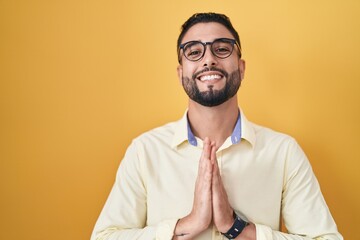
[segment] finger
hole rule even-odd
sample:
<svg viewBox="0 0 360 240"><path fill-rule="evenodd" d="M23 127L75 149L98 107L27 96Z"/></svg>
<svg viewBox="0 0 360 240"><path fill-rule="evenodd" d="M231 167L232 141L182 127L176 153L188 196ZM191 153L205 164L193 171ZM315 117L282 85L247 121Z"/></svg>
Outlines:
<svg viewBox="0 0 360 240"><path fill-rule="evenodd" d="M206 153L205 155L205 151L207 139L206 137L204 140L204 146L199 160L198 169L198 177L202 176L203 175L206 168L205 162L204 160Z"/></svg>
<svg viewBox="0 0 360 240"><path fill-rule="evenodd" d="M205 178L206 180L210 185L211 187L211 184L213 176L213 166L208 160L206 164Z"/></svg>
<svg viewBox="0 0 360 240"><path fill-rule="evenodd" d="M202 159L210 159L211 149L211 145L210 141L208 137L205 137L204 142L203 150L202 155Z"/></svg>
<svg viewBox="0 0 360 240"><path fill-rule="evenodd" d="M213 166L213 170L212 183L214 189L219 189L220 186L218 185L222 182L221 181L219 174L217 163L216 162Z"/></svg>
<svg viewBox="0 0 360 240"><path fill-rule="evenodd" d="M199 173L200 175L205 174L203 173L207 171L207 165L210 159L211 150L210 141L208 137L207 136L204 140L203 150L200 158L199 165Z"/></svg>
<svg viewBox="0 0 360 240"><path fill-rule="evenodd" d="M213 168L213 172L217 174L219 174L219 170L218 165L216 154L216 146L215 142L212 142L211 157L211 161L213 166L214 164Z"/></svg>
<svg viewBox="0 0 360 240"><path fill-rule="evenodd" d="M211 186L213 170L212 165L210 160L211 154L211 143L208 137L207 136L204 140L204 145L202 154L199 162L198 179L201 182L198 184L206 184L207 187L208 185L209 183L211 188ZM204 182L201 181L206 181Z"/></svg>
<svg viewBox="0 0 360 240"><path fill-rule="evenodd" d="M221 184L221 180L219 168L216 156L216 152L215 154L214 152L215 156L212 156L214 164L213 165L213 173L212 171L213 175L212 180L213 186L216 190L217 189L221 186L218 185Z"/></svg>
<svg viewBox="0 0 360 240"><path fill-rule="evenodd" d="M212 181L213 169L213 165L211 160L212 156L213 147L212 143L207 137L206 142L206 149L203 151L207 151L206 152L204 160L204 163L206 167L206 171L205 173L206 181L207 179L210 183L210 185Z"/></svg>
<svg viewBox="0 0 360 240"><path fill-rule="evenodd" d="M216 154L216 146L215 142L211 142L211 152L210 159L213 166L217 161Z"/></svg>

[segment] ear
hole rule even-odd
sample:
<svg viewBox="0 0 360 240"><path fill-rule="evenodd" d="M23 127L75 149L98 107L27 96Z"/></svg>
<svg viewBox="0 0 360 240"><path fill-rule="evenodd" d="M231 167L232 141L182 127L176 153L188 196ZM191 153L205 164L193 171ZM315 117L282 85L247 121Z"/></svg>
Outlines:
<svg viewBox="0 0 360 240"><path fill-rule="evenodd" d="M239 63L240 75L240 79L243 80L245 73L245 61L243 59L239 59Z"/></svg>
<svg viewBox="0 0 360 240"><path fill-rule="evenodd" d="M178 79L181 86L182 84L183 70L183 69L182 65L178 65L177 69Z"/></svg>

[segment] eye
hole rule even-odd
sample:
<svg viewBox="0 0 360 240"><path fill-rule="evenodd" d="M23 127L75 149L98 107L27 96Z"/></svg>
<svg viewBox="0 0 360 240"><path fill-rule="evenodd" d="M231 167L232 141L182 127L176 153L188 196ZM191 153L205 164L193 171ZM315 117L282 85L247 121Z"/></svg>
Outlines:
<svg viewBox="0 0 360 240"><path fill-rule="evenodd" d="M191 57L192 56L196 56L201 54L201 51L199 50L189 50L187 54L187 56Z"/></svg>
<svg viewBox="0 0 360 240"><path fill-rule="evenodd" d="M185 55L188 59L196 59L202 56L204 50L202 45L198 43L194 43L186 46L185 47L184 51Z"/></svg>
<svg viewBox="0 0 360 240"><path fill-rule="evenodd" d="M219 54L227 54L232 50L227 47L221 46L223 47L219 47L215 49L215 52Z"/></svg>
<svg viewBox="0 0 360 240"><path fill-rule="evenodd" d="M231 54L231 53L233 49L233 44L230 42L223 39L219 40L218 40L213 43L212 49L214 53L215 54L220 57L225 57Z"/></svg>

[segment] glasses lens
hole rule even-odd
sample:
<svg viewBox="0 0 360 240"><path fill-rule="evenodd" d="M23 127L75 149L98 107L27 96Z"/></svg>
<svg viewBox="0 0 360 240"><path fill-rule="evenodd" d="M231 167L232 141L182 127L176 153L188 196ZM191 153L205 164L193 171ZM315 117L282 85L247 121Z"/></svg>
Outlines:
<svg viewBox="0 0 360 240"><path fill-rule="evenodd" d="M191 61L196 61L200 59L203 55L205 49L204 48L203 44L199 42L190 42L184 46L184 54L187 59Z"/></svg>
<svg viewBox="0 0 360 240"><path fill-rule="evenodd" d="M231 41L226 39L219 39L215 41L214 41L212 45L212 50L213 54L220 58L225 58L230 56L233 50L234 42Z"/></svg>

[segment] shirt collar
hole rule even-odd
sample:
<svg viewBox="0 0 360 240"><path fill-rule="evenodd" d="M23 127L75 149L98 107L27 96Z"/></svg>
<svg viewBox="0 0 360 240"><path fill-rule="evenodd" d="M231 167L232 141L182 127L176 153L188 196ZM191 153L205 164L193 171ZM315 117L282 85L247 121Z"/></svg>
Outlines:
<svg viewBox="0 0 360 240"><path fill-rule="evenodd" d="M247 120L246 116L244 115L242 110L240 108L241 126L241 138L247 141L253 146L255 145L256 139L256 135L253 123Z"/></svg>
<svg viewBox="0 0 360 240"><path fill-rule="evenodd" d="M174 148L178 146L187 141L190 145L196 146L198 145L198 141L192 132L190 126L187 116L187 110L182 118L173 126L175 126L174 133L174 137L170 147ZM254 130L251 126L251 124L244 115L240 109L237 121L233 131L231 135L231 143L236 144L240 142L242 138L243 139L247 140L252 146L255 142L255 134Z"/></svg>
<svg viewBox="0 0 360 240"><path fill-rule="evenodd" d="M187 133L188 135L187 126L187 111L186 111L182 118L173 125L174 127L174 136L171 145L172 148L175 148L183 143L188 140L188 138Z"/></svg>
<svg viewBox="0 0 360 240"><path fill-rule="evenodd" d="M231 135L231 140L232 144L236 144L237 143L241 140L241 123L240 110L239 112L236 124ZM187 120L187 124L188 140L191 145L196 146L198 145L197 140L191 130L190 125L188 119L185 120Z"/></svg>

